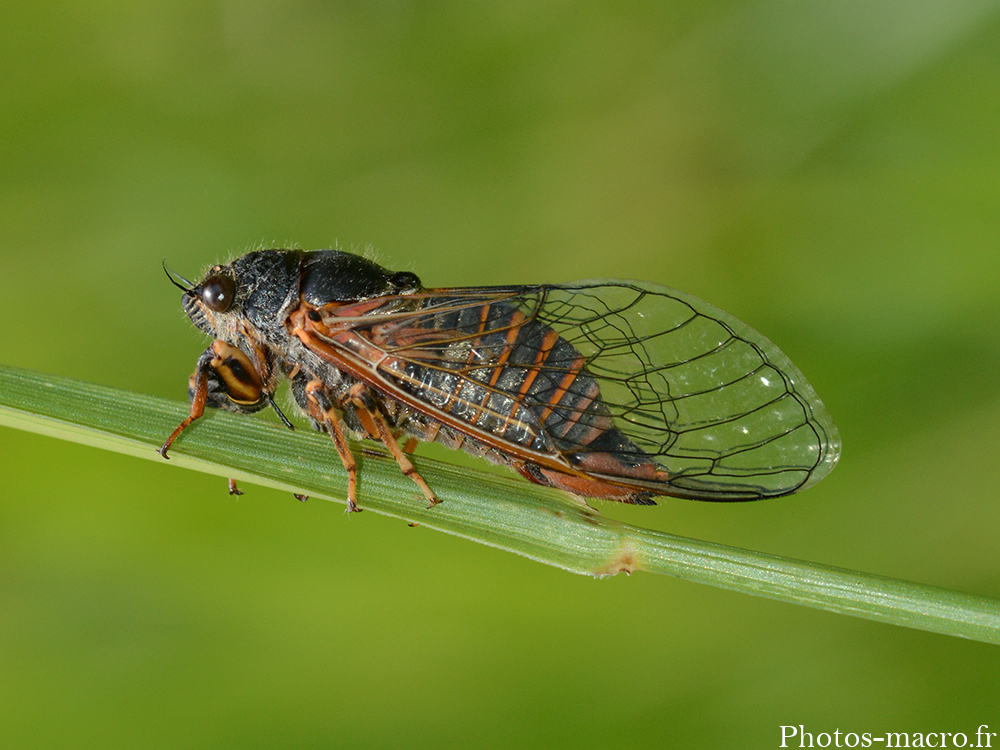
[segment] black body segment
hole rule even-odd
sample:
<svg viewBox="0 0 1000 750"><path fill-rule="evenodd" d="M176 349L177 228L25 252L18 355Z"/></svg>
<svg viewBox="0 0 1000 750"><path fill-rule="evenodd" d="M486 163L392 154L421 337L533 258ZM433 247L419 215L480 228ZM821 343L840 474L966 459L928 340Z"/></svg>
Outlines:
<svg viewBox="0 0 1000 750"><path fill-rule="evenodd" d="M334 302L351 300L360 301L383 294L394 286L392 281L393 273L360 256L336 251L314 251L301 254L299 292L302 302L318 307Z"/></svg>

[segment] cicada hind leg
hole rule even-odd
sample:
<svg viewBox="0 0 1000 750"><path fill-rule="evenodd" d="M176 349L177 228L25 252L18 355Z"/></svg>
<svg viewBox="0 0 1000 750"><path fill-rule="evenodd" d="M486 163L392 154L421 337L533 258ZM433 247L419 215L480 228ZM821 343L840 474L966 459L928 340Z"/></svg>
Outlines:
<svg viewBox="0 0 1000 750"><path fill-rule="evenodd" d="M340 419L343 409L349 408L368 437L382 442L393 456L404 475L408 476L420 488L432 508L440 501L406 455L413 450L413 443L408 441L405 448L399 446L395 434L368 388L360 383L353 384L336 403L321 380L312 380L305 384L303 392L310 417L330 434L348 476L348 512L360 511L357 502L357 464L348 446Z"/></svg>

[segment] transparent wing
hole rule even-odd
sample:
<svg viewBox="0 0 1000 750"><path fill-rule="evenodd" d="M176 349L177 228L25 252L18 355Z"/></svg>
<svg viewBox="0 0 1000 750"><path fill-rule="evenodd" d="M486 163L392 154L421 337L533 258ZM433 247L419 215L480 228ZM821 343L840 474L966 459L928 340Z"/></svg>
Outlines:
<svg viewBox="0 0 1000 750"><path fill-rule="evenodd" d="M790 360L769 340L726 313L684 293L650 283L602 280L550 286L433 290L358 306L324 310L328 344L369 365L367 380L391 396L402 389L436 419L474 436L501 439L512 453L553 466L594 466L587 472L657 493L707 500L749 500L788 494L813 485L833 469L839 457L841 439L818 395Z"/></svg>

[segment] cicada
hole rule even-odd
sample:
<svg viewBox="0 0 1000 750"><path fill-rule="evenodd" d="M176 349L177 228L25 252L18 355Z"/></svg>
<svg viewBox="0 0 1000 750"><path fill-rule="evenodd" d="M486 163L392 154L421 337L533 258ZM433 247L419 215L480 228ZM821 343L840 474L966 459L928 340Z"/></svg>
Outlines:
<svg viewBox="0 0 1000 750"><path fill-rule="evenodd" d="M197 285L173 274L170 279L183 290L183 308L195 326L213 338L189 380L190 414L159 449L164 458L177 436L210 406L247 414L271 405L290 427L273 400L279 382L288 380L294 401L316 429L329 434L348 475L348 510L357 510L357 469L349 438L381 441L433 507L439 500L407 456L419 440L439 443L514 469L530 481L582 496L650 506L661 495L709 501L745 501L786 495L814 485L834 468L840 453L839 435L824 405L796 367L771 341L726 313L687 294L651 283L614 280L523 286L426 288L413 272L392 272L363 257L338 250L272 250L252 251L227 264L213 266Z"/></svg>

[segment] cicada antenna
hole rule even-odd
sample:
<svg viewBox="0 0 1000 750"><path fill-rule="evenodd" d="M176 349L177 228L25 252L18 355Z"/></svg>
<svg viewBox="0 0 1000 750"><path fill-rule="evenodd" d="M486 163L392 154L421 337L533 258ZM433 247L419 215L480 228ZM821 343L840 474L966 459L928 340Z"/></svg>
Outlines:
<svg viewBox="0 0 1000 750"><path fill-rule="evenodd" d="M162 266L167 276L171 283L180 289L185 292L191 292L195 285L184 277L168 268L164 258L162 261Z"/></svg>

